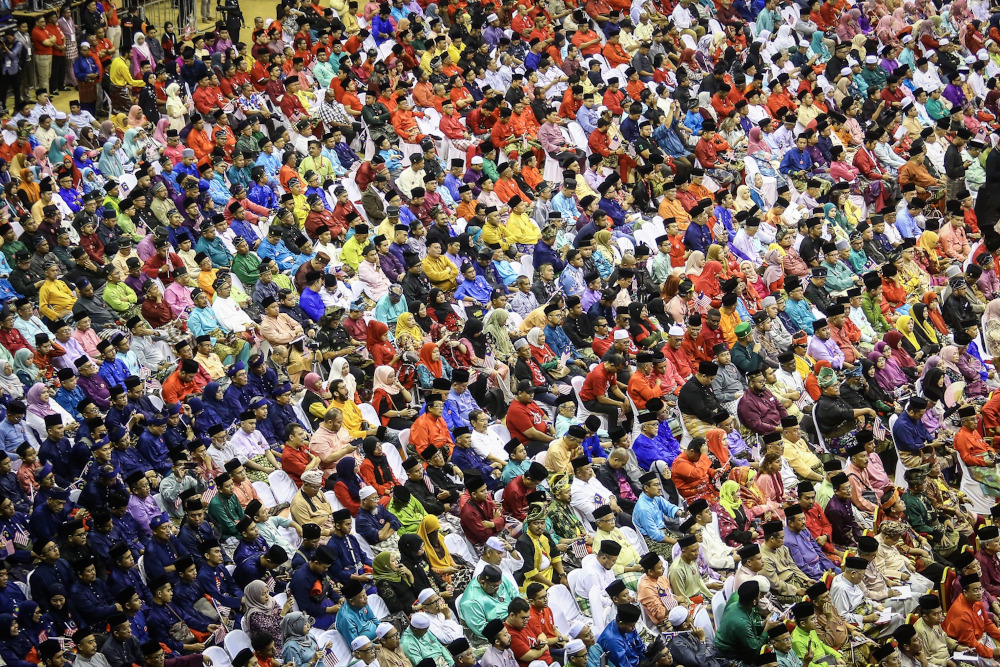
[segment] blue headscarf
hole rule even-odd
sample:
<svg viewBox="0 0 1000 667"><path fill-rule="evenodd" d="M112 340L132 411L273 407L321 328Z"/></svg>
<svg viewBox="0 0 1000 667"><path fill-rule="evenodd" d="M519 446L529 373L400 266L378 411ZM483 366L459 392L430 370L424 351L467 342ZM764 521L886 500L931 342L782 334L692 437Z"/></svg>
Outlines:
<svg viewBox="0 0 1000 667"><path fill-rule="evenodd" d="M204 408L202 419L216 423L228 428L231 424L237 420L239 415L237 409L228 405L225 401L216 399L219 388L219 383L214 381L206 384L202 396L202 401Z"/></svg>
<svg viewBox="0 0 1000 667"><path fill-rule="evenodd" d="M101 174L107 178L119 179L124 174L124 169L116 153L116 148L117 138L112 138L104 144L98 164Z"/></svg>
<svg viewBox="0 0 1000 667"><path fill-rule="evenodd" d="M95 168L95 164L87 155L87 149L81 146L77 146L74 151L73 155L75 167L82 172L85 168Z"/></svg>

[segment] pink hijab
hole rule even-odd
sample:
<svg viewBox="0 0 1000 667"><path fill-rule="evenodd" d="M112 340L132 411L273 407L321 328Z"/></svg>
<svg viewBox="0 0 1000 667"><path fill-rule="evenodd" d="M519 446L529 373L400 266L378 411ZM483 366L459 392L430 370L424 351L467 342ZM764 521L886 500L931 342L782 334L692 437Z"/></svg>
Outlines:
<svg viewBox="0 0 1000 667"><path fill-rule="evenodd" d="M762 137L762 131L759 126L755 126L750 129L748 136L748 145L747 154L752 155L758 152L762 152L771 157L772 151Z"/></svg>
<svg viewBox="0 0 1000 667"><path fill-rule="evenodd" d="M28 391L26 395L26 407L29 412L43 418L49 415L56 414L47 401L41 401L41 394L45 389L45 385L41 383L35 383Z"/></svg>

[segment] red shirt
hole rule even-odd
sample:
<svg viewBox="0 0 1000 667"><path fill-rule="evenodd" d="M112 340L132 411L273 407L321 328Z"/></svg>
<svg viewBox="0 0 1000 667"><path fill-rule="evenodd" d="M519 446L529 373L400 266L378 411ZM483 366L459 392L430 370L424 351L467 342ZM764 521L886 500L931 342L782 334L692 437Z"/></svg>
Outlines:
<svg viewBox="0 0 1000 667"><path fill-rule="evenodd" d="M530 664L531 660L522 660L519 658L534 649L537 642L537 634L528 629L527 623L523 629L517 630L505 623L505 625L511 636L511 649L520 666L526 667ZM547 648L544 654L534 659L543 661L550 664L554 661Z"/></svg>
<svg viewBox="0 0 1000 667"><path fill-rule="evenodd" d="M607 371L604 363L599 363L594 369L589 372L584 381L583 387L580 392L580 400L585 401L596 400L597 396L607 396L610 388L613 382L617 382L615 375Z"/></svg>
<svg viewBox="0 0 1000 667"><path fill-rule="evenodd" d="M300 449L285 446L282 451L281 460L282 468L293 480L297 486L302 486L301 476L311 459L311 453L307 445L303 445Z"/></svg>
<svg viewBox="0 0 1000 667"><path fill-rule="evenodd" d="M43 41L48 39L53 35L49 35L47 30L43 28L34 27L31 32L33 49L36 55L53 55L53 47L44 45Z"/></svg>
<svg viewBox="0 0 1000 667"><path fill-rule="evenodd" d="M533 401L527 404L515 400L508 410L506 423L512 437L525 444L532 439L524 435L524 431L533 428L541 432L547 432L546 419L546 413Z"/></svg>
<svg viewBox="0 0 1000 667"><path fill-rule="evenodd" d="M502 505L505 515L510 515L523 522L525 518L528 505L526 497L530 490L524 484L523 475L515 477L505 488L502 499Z"/></svg>

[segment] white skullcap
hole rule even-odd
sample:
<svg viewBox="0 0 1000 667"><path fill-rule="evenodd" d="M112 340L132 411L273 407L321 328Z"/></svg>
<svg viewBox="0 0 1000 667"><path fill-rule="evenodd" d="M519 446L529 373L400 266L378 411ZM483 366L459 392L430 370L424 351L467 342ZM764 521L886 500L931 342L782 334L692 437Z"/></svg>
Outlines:
<svg viewBox="0 0 1000 667"><path fill-rule="evenodd" d="M434 590L430 588L424 588L419 594L417 600L420 604L424 604L425 602L436 594Z"/></svg>
<svg viewBox="0 0 1000 667"><path fill-rule="evenodd" d="M840 72L841 77L842 76L847 76L852 74L852 69L849 67L843 67Z"/></svg>
<svg viewBox="0 0 1000 667"><path fill-rule="evenodd" d="M939 40L939 45L942 46L950 44L950 40L946 37Z"/></svg>
<svg viewBox="0 0 1000 667"><path fill-rule="evenodd" d="M482 156L476 155L478 156L474 156L471 160L471 164L475 165L479 165L483 164L484 161Z"/></svg>
<svg viewBox="0 0 1000 667"><path fill-rule="evenodd" d="M583 622L577 621L571 625L567 634L572 639L577 637L583 630L586 626Z"/></svg>
<svg viewBox="0 0 1000 667"><path fill-rule="evenodd" d="M873 55L867 55L865 59L866 64L876 64L877 62L877 58Z"/></svg>
<svg viewBox="0 0 1000 667"><path fill-rule="evenodd" d="M673 627L677 627L683 624L687 619L689 614L687 608L683 606L675 606L669 613L667 619Z"/></svg>
<svg viewBox="0 0 1000 667"><path fill-rule="evenodd" d="M625 340L629 338L628 332L622 329L614 331L614 340Z"/></svg>
<svg viewBox="0 0 1000 667"><path fill-rule="evenodd" d="M680 324L674 324L669 327L668 334L670 336L682 336L685 334L685 330Z"/></svg>
<svg viewBox="0 0 1000 667"><path fill-rule="evenodd" d="M976 62L976 56L972 55L970 55L965 58L965 63L969 65L971 65Z"/></svg>
<svg viewBox="0 0 1000 667"><path fill-rule="evenodd" d="M58 120L64 120L68 118L67 114L66 113L61 111L57 111L55 115L55 119Z"/></svg>
<svg viewBox="0 0 1000 667"><path fill-rule="evenodd" d="M548 663L542 660L534 660L529 663L529 667L549 667Z"/></svg>
<svg viewBox="0 0 1000 667"><path fill-rule="evenodd" d="M768 580L764 577L760 575L758 575L751 578L758 583L761 594L769 592L770 588L770 584Z"/></svg>
<svg viewBox="0 0 1000 667"><path fill-rule="evenodd" d="M363 500L372 495L377 495L378 491L374 487L367 485L360 487L359 495L359 499Z"/></svg>
<svg viewBox="0 0 1000 667"><path fill-rule="evenodd" d="M914 38L911 34L907 34L903 36L901 41L905 44L908 43L912 42Z"/></svg>
<svg viewBox="0 0 1000 667"><path fill-rule="evenodd" d="M810 44L807 40L801 39L798 44L798 45L803 48L807 48L811 45Z"/></svg>
<svg viewBox="0 0 1000 667"><path fill-rule="evenodd" d="M371 641L366 635L362 635L355 638L351 643L351 650L356 651L372 643Z"/></svg>
<svg viewBox="0 0 1000 667"><path fill-rule="evenodd" d="M496 536L491 536L486 542L486 546L494 550L502 552L506 550L506 546L502 539Z"/></svg>
<svg viewBox="0 0 1000 667"><path fill-rule="evenodd" d="M925 53L925 57L928 59L933 56L937 55L936 50L932 49L930 49Z"/></svg>
<svg viewBox="0 0 1000 667"><path fill-rule="evenodd" d="M488 15L487 20L489 22L497 21L499 18L497 14L493 13L492 13Z"/></svg>
<svg viewBox="0 0 1000 667"><path fill-rule="evenodd" d="M82 43L81 41L80 48L81 48L85 47L90 48L91 45L87 41L83 41Z"/></svg>
<svg viewBox="0 0 1000 667"><path fill-rule="evenodd" d="M381 639L394 629L395 629L393 625L389 623L383 622L377 626L376 631L376 638Z"/></svg>
<svg viewBox="0 0 1000 667"><path fill-rule="evenodd" d="M859 61L858 61L852 57L848 59L848 63L850 67L860 66L860 65Z"/></svg>
<svg viewBox="0 0 1000 667"><path fill-rule="evenodd" d="M567 656L572 656L582 651L586 651L587 648L583 641L579 639L571 639L565 646L564 651Z"/></svg>
<svg viewBox="0 0 1000 667"><path fill-rule="evenodd" d="M767 308L776 305L776 300L774 296L769 296L761 301L762 308Z"/></svg>
<svg viewBox="0 0 1000 667"><path fill-rule="evenodd" d="M428 629L430 624L430 618L426 613L418 612L411 616L410 623L411 626L416 629Z"/></svg>
<svg viewBox="0 0 1000 667"><path fill-rule="evenodd" d="M322 472L318 470L311 470L301 474L300 478L304 483L315 484L322 484L323 480Z"/></svg>

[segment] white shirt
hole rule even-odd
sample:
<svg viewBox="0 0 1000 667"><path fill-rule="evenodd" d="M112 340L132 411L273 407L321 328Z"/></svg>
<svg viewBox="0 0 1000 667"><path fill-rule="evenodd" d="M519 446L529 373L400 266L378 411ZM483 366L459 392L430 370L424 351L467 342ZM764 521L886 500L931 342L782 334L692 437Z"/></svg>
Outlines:
<svg viewBox="0 0 1000 667"><path fill-rule="evenodd" d="M269 449L266 441L260 431L256 430L248 434L240 428L233 436L230 442L243 456L242 460L249 459L264 453Z"/></svg>
<svg viewBox="0 0 1000 667"><path fill-rule="evenodd" d="M425 174L423 169L415 173L411 167L406 167L400 174L397 181L397 184L402 193L409 197L411 190L415 187L423 187L424 183L423 179Z"/></svg>
<svg viewBox="0 0 1000 667"><path fill-rule="evenodd" d="M442 614L432 614L425 611L430 619L430 631L441 643L446 645L455 640L464 637L463 631L460 625L452 618L447 618Z"/></svg>
<svg viewBox="0 0 1000 667"><path fill-rule="evenodd" d="M713 521L703 529L701 548L711 567L716 570L725 569L735 569L736 565L733 557L734 549L725 544L719 531L718 516L713 513Z"/></svg>
<svg viewBox="0 0 1000 667"><path fill-rule="evenodd" d="M210 445L207 449L208 454L220 469L224 469L226 462L234 458L238 459L241 463L245 463L249 458L244 454L233 443L230 439L222 449L217 448L214 444Z"/></svg>
<svg viewBox="0 0 1000 667"><path fill-rule="evenodd" d="M471 443L472 447L478 454L484 458L492 456L506 462L510 457L504 448L504 444L495 432L488 430L483 433L473 430L471 434Z"/></svg>
<svg viewBox="0 0 1000 667"><path fill-rule="evenodd" d="M234 332L242 332L247 330L253 326L253 322L232 297L223 298L217 295L212 305L212 308L218 321L227 329Z"/></svg>
<svg viewBox="0 0 1000 667"><path fill-rule="evenodd" d="M570 504L575 509L592 525L594 521L594 512L597 507L608 504L613 496L612 492L603 486L595 476L585 482L576 477L572 483Z"/></svg>

